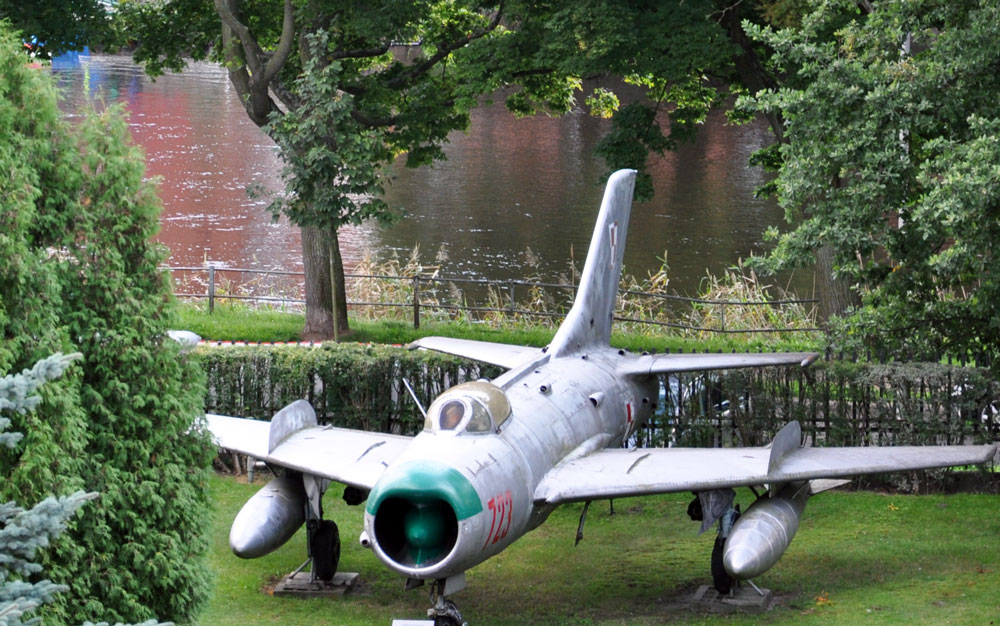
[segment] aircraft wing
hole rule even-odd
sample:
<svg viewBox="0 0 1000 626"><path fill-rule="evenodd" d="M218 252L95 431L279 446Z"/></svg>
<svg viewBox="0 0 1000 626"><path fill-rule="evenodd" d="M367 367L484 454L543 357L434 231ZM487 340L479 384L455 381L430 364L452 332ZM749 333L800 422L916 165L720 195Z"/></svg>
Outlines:
<svg viewBox="0 0 1000 626"><path fill-rule="evenodd" d="M208 414L206 420L213 438L220 447L243 453L272 464L325 478L364 489L371 489L388 464L398 456L412 441L410 437L315 425L315 421L298 428L287 429L275 438L272 424L281 424L283 410L271 422Z"/></svg>
<svg viewBox="0 0 1000 626"><path fill-rule="evenodd" d="M769 448L704 448L608 449L556 466L543 479L535 491L535 501L551 504L685 491L701 491L732 487L781 483L806 480L849 477L858 475L987 463L996 454L996 444L979 446L933 446L794 448L775 458Z"/></svg>
<svg viewBox="0 0 1000 626"><path fill-rule="evenodd" d="M643 376L695 371L789 365L808 366L820 356L816 353L800 352L788 353L738 353L724 354L700 353L645 355L625 360L617 367L617 374L625 376Z"/></svg>
<svg viewBox="0 0 1000 626"><path fill-rule="evenodd" d="M511 369L523 364L529 360L542 354L539 348L472 340L442 337L425 337L406 345L410 349L422 348L454 355L499 366L507 369Z"/></svg>

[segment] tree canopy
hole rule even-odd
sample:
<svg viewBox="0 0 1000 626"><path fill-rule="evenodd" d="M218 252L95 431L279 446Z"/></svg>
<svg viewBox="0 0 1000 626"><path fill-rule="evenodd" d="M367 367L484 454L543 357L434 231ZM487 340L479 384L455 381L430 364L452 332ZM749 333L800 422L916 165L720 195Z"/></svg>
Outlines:
<svg viewBox="0 0 1000 626"><path fill-rule="evenodd" d="M12 28L21 32L22 37L29 41L34 37L33 51L44 56L56 56L67 51L81 50L86 46L109 44L113 35L112 21L100 0L0 0L0 19L7 19Z"/></svg>
<svg viewBox="0 0 1000 626"><path fill-rule="evenodd" d="M824 2L791 27L776 29L747 26L756 40L772 48L774 69L783 75L783 87L742 103L746 110L781 115L786 139L764 156L778 167L772 188L794 228L785 234L771 233L778 244L764 264L774 270L809 264L817 248L828 245L834 252L835 272L851 280L863 297L863 306L841 324L844 336L899 355L937 359L942 353L961 358L973 355L1000 363L1000 277L996 273L1000 228L1000 49L994 44L1000 34L1000 7L989 1L950 2L889 0L876 3Z"/></svg>

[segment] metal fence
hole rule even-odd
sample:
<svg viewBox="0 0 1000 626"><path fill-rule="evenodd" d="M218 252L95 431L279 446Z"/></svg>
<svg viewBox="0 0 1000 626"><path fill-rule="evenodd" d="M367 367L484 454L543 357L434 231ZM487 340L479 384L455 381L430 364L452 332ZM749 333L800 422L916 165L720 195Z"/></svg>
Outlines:
<svg viewBox="0 0 1000 626"><path fill-rule="evenodd" d="M410 309L413 327L419 328L422 320L434 315L467 316L502 315L511 317L559 319L566 315L576 289L575 285L511 279L495 280L458 277L345 274L349 295L352 283L359 281L382 281L396 286L388 291L397 298L393 300L348 299L347 306L356 309ZM203 266L199 267L164 267L171 273L177 297L188 299L207 300L208 311L212 314L218 301L242 301L286 308L302 308L305 304L303 293L303 272ZM620 297L650 300L654 303L642 309L669 310L677 314L666 320L626 315L614 317L619 322L722 334L759 333L823 332L816 324L792 328L784 327L734 328L727 320L727 311L751 307L817 306L819 299L789 299L758 301L729 301L695 298L670 294L624 290L619 292ZM715 307L717 326L687 324L684 310L696 307ZM554 310L527 308L519 299L521 293L548 300ZM487 303L470 303L467 293L458 289L457 285L475 287Z"/></svg>

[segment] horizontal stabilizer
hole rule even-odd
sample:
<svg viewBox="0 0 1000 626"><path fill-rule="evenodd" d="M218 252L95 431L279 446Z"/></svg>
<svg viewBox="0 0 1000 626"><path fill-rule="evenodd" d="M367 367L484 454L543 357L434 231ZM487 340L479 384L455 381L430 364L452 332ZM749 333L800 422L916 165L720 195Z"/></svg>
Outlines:
<svg viewBox="0 0 1000 626"><path fill-rule="evenodd" d="M407 345L407 349L425 349L445 353L499 366L508 369L512 369L542 355L542 351L538 348L472 340L443 337L424 337Z"/></svg>
<svg viewBox="0 0 1000 626"><path fill-rule="evenodd" d="M634 356L622 361L617 368L618 375L627 376L644 376L685 372L756 367L797 365L806 367L818 358L818 353L800 352L792 353L734 353L730 354L710 353L668 354Z"/></svg>

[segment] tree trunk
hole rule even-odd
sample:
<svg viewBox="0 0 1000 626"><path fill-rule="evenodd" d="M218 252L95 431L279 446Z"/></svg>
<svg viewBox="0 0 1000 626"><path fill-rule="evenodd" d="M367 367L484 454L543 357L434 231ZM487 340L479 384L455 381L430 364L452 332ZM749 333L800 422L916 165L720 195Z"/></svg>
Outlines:
<svg viewBox="0 0 1000 626"><path fill-rule="evenodd" d="M303 262L305 274L306 320L303 336L303 340L321 340L333 338L331 285L330 268L333 267L337 289L338 329L341 336L349 332L347 316L346 295L343 266L337 237L331 237L329 230L312 227L302 227L301 232Z"/></svg>
<svg viewBox="0 0 1000 626"><path fill-rule="evenodd" d="M336 308L336 318L338 322L337 328L339 337L343 337L350 332L348 320L345 273L336 229L327 232L330 258L329 262L333 276L332 284L336 291L336 297L334 301Z"/></svg>
<svg viewBox="0 0 1000 626"><path fill-rule="evenodd" d="M860 299L856 291L851 288L851 282L845 278L833 278L833 248L828 245L822 245L816 252L816 268L817 278L821 282L820 291L822 295L820 305L820 319L827 320L833 315L841 315L851 308L860 304Z"/></svg>
<svg viewBox="0 0 1000 626"><path fill-rule="evenodd" d="M306 317L303 340L318 340L331 338L333 334L331 307L329 248L326 242L327 238L323 230L312 227L302 227L301 238L305 281Z"/></svg>

